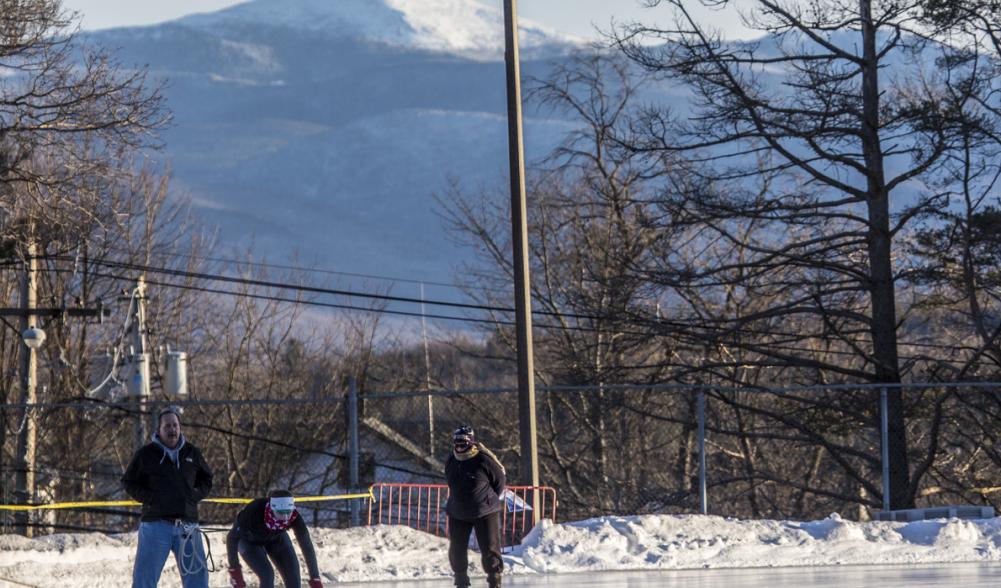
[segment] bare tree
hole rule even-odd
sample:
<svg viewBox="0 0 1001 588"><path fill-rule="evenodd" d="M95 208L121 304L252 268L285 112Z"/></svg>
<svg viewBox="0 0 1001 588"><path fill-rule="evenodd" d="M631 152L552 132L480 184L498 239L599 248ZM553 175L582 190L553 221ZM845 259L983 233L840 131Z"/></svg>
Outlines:
<svg viewBox="0 0 1001 588"><path fill-rule="evenodd" d="M72 22L57 0L5 0L0 3L0 68L5 72L0 81L0 237L5 258L34 264L36 258L49 252L37 246L39 242L86 234L93 222L108 221L107 208L101 205L114 183L113 174L124 171L123 164L136 150L155 145L155 130L167 120L157 88L148 87L143 70L124 70L105 53L76 44L69 28ZM24 426L18 428L16 485L20 500L34 495L35 454L35 420L26 406L34 401L30 376L30 353L22 349L22 397ZM31 288L26 286L20 304L27 305Z"/></svg>
<svg viewBox="0 0 1001 588"><path fill-rule="evenodd" d="M45 173L24 165L41 155L58 161L60 166L73 170L76 175L88 177L127 150L148 146L154 137L149 133L165 122L166 118L158 88L149 86L144 70L125 70L105 52L84 46L76 41L72 31L73 16L65 12L58 0L3 0L0 5L0 65L6 73L0 86L0 146L2 150L0 177L5 183L14 180L49 183Z"/></svg>
<svg viewBox="0 0 1001 588"><path fill-rule="evenodd" d="M614 458L625 447L634 452L664 439L638 423L644 419L615 410L622 402L621 394L609 388L625 382L660 381L670 366L671 344L665 339L654 339L633 320L639 307L652 312L657 302L648 295L643 277L631 271L657 237L645 217L652 188L666 171L616 142L627 131L636 95L643 90L643 81L622 57L581 54L533 85L530 96L538 106L570 121L576 127L548 159L536 168L530 181L530 239L537 378L549 385L595 386L593 392L542 395L540 424L543 476L561 482L562 501L581 515L615 512L627 501L639 509L674 493L651 489L647 496L627 491L639 480L630 464ZM511 277L506 210L487 195L467 197L455 190L443 202L444 217L453 235L482 253L477 265L463 269L469 279L464 285L471 296L493 307L504 307ZM497 339L513 350L513 331L503 326L493 330ZM492 316L503 323L510 317L501 311Z"/></svg>
<svg viewBox="0 0 1001 588"><path fill-rule="evenodd" d="M643 139L632 146L649 154L684 153L700 162L691 172L705 180L708 190L695 201L681 203L711 220L716 231L731 240L726 219L763 219L788 228L769 241L755 242L741 265L758 277L799 267L800 273L771 308L726 322L721 334L729 346L749 345L727 334L744 331L775 332L770 322L780 319L815 328L810 338L835 341L860 361L850 367L754 339L752 350L773 364L820 370L839 377L895 384L903 377L898 347L899 316L896 299L895 240L916 216L943 205L942 195L913 189L914 182L936 172L944 154L960 148L959 130L968 109L988 83L982 71L951 59L954 48L926 43L918 22L919 2L795 2L756 0L745 16L748 24L768 34L759 42L729 43L693 17L684 1L652 0L647 4L671 6L677 19L670 30L634 25L615 32L615 44L633 60L655 74L685 83L694 93L692 114L680 118L662 109L651 109L642 125ZM909 472L904 404L900 390L891 387L889 405L892 507L912 507L917 487ZM737 283L735 266L699 269L706 283ZM764 196L739 188L742 181L781 174ZM732 8L730 1L712 2L719 8Z"/></svg>

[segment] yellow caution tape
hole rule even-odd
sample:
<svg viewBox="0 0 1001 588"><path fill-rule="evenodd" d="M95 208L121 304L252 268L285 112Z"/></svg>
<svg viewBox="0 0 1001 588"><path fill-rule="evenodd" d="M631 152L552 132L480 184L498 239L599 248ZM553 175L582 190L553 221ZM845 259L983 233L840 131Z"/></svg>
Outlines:
<svg viewBox="0 0 1001 588"><path fill-rule="evenodd" d="M0 505L0 511L20 511L53 510L99 507L122 507L141 506L140 502L129 500L121 501L104 501L68 502L34 505ZM371 487L368 492L364 493L333 495L295 497L295 502L300 503L358 499L362 498L375 499ZM246 504L254 500L247 498L209 498L202 501L203 502L222 504Z"/></svg>
<svg viewBox="0 0 1001 588"><path fill-rule="evenodd" d="M70 502L36 505L0 505L0 510L15 511L52 510L82 508L97 506L110 507L119 506L137 506L141 504L134 501L106 501L102 502Z"/></svg>

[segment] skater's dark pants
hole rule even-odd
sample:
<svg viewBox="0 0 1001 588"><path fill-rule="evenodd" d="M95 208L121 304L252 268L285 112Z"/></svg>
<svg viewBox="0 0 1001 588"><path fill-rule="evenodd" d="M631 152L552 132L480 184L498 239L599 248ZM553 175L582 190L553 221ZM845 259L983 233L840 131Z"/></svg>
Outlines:
<svg viewBox="0 0 1001 588"><path fill-rule="evenodd" d="M483 569L491 586L499 585L503 569L500 540L500 513L496 512L471 521L461 520L448 516L449 532L449 561L454 574L456 586L469 586L468 567L468 544L471 531L475 531L480 550Z"/></svg>
<svg viewBox="0 0 1001 588"><path fill-rule="evenodd" d="M260 588L274 588L275 573L270 561L273 561L277 567L286 588L300 588L301 583L299 562L290 539L287 533L281 533L277 539L263 544L251 543L243 539L239 540L238 550L247 564L258 577L260 582Z"/></svg>

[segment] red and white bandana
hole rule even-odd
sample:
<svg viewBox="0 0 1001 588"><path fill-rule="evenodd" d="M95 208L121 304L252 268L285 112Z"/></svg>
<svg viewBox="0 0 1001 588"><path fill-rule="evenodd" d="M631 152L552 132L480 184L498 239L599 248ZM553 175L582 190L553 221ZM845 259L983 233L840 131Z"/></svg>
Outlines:
<svg viewBox="0 0 1001 588"><path fill-rule="evenodd" d="M287 497L284 501L278 498L273 498L265 505L264 516L265 525L269 531L276 532L286 531L292 525L296 518L297 512L294 508L291 497ZM277 503L273 507L273 502Z"/></svg>

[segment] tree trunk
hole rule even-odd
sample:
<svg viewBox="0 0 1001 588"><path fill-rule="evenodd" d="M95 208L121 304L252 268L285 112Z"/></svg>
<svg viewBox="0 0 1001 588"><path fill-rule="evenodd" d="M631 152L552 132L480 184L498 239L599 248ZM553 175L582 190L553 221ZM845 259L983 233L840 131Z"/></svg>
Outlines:
<svg viewBox="0 0 1001 588"><path fill-rule="evenodd" d="M900 383L896 328L895 297L891 252L892 238L890 233L889 194L886 188L883 155L880 144L879 93L876 28L873 22L871 0L860 0L860 14L862 22L863 66L862 97L863 101L863 130L862 147L867 170L868 206L868 247L871 309L872 313L871 330L876 380L891 385ZM890 505L892 509L913 508L914 498L910 486L906 433L901 389L896 385L888 389L887 405L889 432Z"/></svg>

